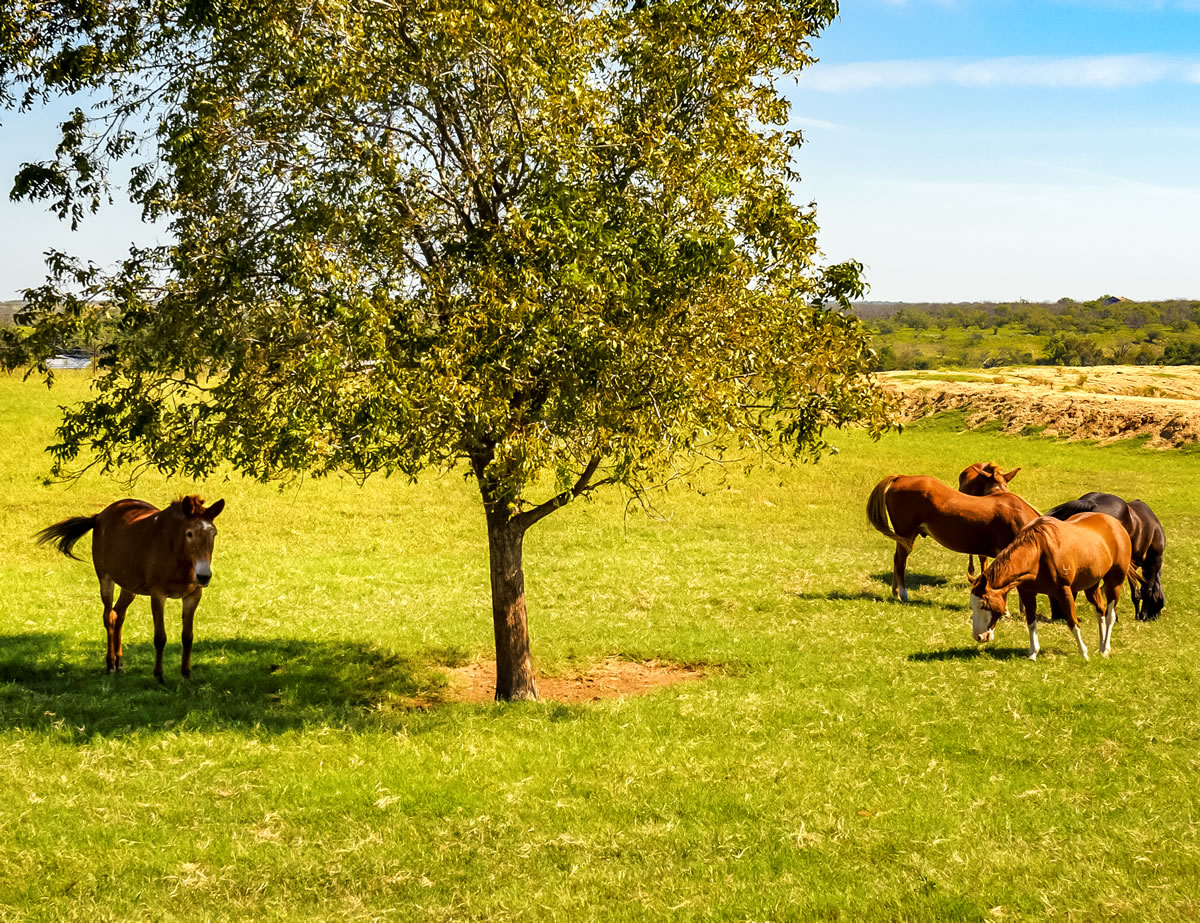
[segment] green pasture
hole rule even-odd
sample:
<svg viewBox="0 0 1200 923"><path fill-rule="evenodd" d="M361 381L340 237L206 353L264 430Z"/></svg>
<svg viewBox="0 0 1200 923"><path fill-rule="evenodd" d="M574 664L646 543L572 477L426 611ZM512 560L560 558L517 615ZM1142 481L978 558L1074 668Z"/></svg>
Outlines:
<svg viewBox="0 0 1200 923"><path fill-rule="evenodd" d="M710 677L643 696L575 706L439 704L448 667L491 654L484 519L472 484L453 471L422 480L306 481L281 488L233 479L195 485L147 475L131 490L90 473L73 485L43 483L57 405L83 393L88 376L63 374L56 389L0 375L0 919L793 920L1196 919L1200 914L1200 597L1196 454L960 432L958 417L931 420L875 443L857 433L833 434L839 454L793 470L758 463L658 497L654 518L616 492L567 507L535 527L525 545L534 658L543 672L572 672L611 656L709 665ZM931 473L950 480L969 462L991 459L1023 469L1013 486L1040 509L1094 488L1148 500L1167 526L1166 613L1157 623L1137 623L1123 601L1111 659L1083 663L1065 626L1044 625L1040 660L1027 662L1025 626L1002 621L994 644L980 649L969 635L964 559L922 541L909 562L911 605L889 600L891 545L865 523L866 494L887 473ZM91 567L31 543L38 528L131 494L161 503L192 489L229 504L220 519L212 585L198 610L192 680L179 678L178 603L168 610L167 685L155 684L148 601L135 602L126 625L126 673L105 676L100 606ZM1097 627L1089 615L1084 638L1094 650Z"/></svg>

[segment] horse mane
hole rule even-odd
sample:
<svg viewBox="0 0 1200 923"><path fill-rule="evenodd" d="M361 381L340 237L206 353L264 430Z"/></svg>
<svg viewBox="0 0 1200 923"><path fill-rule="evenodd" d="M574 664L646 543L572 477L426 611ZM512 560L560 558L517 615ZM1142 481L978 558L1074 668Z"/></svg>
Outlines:
<svg viewBox="0 0 1200 923"><path fill-rule="evenodd" d="M1012 542L998 553L989 567L989 570L998 570L1007 567L1012 557L1027 546L1035 543L1037 538L1044 535L1055 527L1050 525L1053 520L1047 515L1034 520L1024 527Z"/></svg>
<svg viewBox="0 0 1200 923"><path fill-rule="evenodd" d="M1065 520L1073 515L1084 512L1096 512L1096 505L1095 501L1080 498L1059 504L1046 512L1045 516Z"/></svg>

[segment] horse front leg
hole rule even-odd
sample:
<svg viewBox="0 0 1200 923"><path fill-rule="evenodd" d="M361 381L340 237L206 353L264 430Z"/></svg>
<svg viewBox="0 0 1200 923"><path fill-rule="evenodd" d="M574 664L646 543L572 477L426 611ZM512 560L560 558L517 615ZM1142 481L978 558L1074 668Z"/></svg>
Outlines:
<svg viewBox="0 0 1200 923"><path fill-rule="evenodd" d="M165 609L165 596L158 593L151 593L151 606L154 628L154 643L156 654L154 670L154 675L160 684L164 684L162 660L166 641L165 621L164 617Z"/></svg>
<svg viewBox="0 0 1200 923"><path fill-rule="evenodd" d="M906 563L910 552L899 543L897 543L893 559L893 571L892 592L893 598L898 598L906 604L909 600L905 583Z"/></svg>
<svg viewBox="0 0 1200 923"><path fill-rule="evenodd" d="M193 641L193 631L194 615L202 596L202 590L198 587L195 592L183 599L182 606L182 648L181 673L184 678L190 677L191 671L191 653Z"/></svg>
<svg viewBox="0 0 1200 923"><path fill-rule="evenodd" d="M114 581L106 575L99 575L100 593L104 609L103 614L103 623L106 633L106 673L112 673L116 666L116 653L114 645L114 622L113 603Z"/></svg>
<svg viewBox="0 0 1200 923"><path fill-rule="evenodd" d="M127 610L129 606L135 598L134 594L122 588L114 609L115 615L113 623L113 643L115 659L115 668L118 672L123 670L123 626Z"/></svg>
<svg viewBox="0 0 1200 923"><path fill-rule="evenodd" d="M1040 650L1037 626L1037 613L1036 592L1022 588L1017 591L1020 603L1025 615L1029 632L1030 642L1029 657L1031 661L1035 660Z"/></svg>
<svg viewBox="0 0 1200 923"><path fill-rule="evenodd" d="M1089 659L1088 652L1081 633L1076 612L1075 595L1069 587L1060 587L1050 598L1052 602L1057 602L1059 610L1066 618L1077 643L1078 649L1085 661Z"/></svg>

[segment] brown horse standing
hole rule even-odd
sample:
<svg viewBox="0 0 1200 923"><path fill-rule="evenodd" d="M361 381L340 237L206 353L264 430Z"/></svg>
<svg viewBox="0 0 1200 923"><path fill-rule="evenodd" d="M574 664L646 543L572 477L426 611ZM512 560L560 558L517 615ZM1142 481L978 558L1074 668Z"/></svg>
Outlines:
<svg viewBox="0 0 1200 923"><path fill-rule="evenodd" d="M994 461L985 463L974 463L962 471L959 476L959 492L975 496L985 496L996 493L1009 492L1009 482L1021 471L1020 467L1005 473ZM974 577L974 556L968 556L968 575ZM986 567L987 559L981 556L979 560L980 572Z"/></svg>
<svg viewBox="0 0 1200 923"><path fill-rule="evenodd" d="M1005 473L995 462L974 463L959 474L959 492L976 496L985 496L990 494L1010 491L1009 482L1021 471L1020 467Z"/></svg>
<svg viewBox="0 0 1200 923"><path fill-rule="evenodd" d="M1038 517L1038 512L1020 497L1006 490L980 497L962 494L934 477L891 475L878 483L870 495L866 514L873 527L896 542L893 564L892 595L908 602L905 584L906 561L919 535L929 536L945 547L956 552L983 557L993 557L1013 540L1025 525Z"/></svg>
<svg viewBox="0 0 1200 923"><path fill-rule="evenodd" d="M216 531L213 521L225 507L223 499L206 508L200 496L186 496L162 510L136 499L120 499L93 517L70 517L43 530L36 535L39 543L54 542L62 553L74 559L73 546L85 534L93 529L92 556L104 607L103 619L107 636L106 671L122 670L122 630L126 611L136 595L149 595L154 623L155 677L163 683L162 657L166 641L164 609L166 599L182 598L182 676L190 676L194 613L212 576L211 561ZM120 587L120 596L113 605L114 585Z"/></svg>
<svg viewBox="0 0 1200 923"><path fill-rule="evenodd" d="M1123 583L1132 572L1130 537L1119 521L1104 513L1079 513L1065 521L1043 516L1027 526L972 585L970 600L973 635L980 644L992 640L994 626L1007 609L1007 593L1016 588L1030 633L1030 659L1035 659L1040 649L1037 634L1036 596L1043 593L1065 613L1082 656L1088 660L1088 652L1082 638L1076 613L1075 596L1081 589L1096 610L1098 616L1100 653L1107 657L1111 650L1111 635Z"/></svg>

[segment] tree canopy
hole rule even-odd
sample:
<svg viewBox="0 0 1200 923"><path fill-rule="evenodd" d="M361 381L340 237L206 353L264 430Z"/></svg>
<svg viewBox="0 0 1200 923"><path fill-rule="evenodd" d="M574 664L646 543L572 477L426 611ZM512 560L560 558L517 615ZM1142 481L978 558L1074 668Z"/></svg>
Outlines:
<svg viewBox="0 0 1200 923"><path fill-rule="evenodd" d="M169 244L133 250L110 271L52 253L48 283L30 293L22 332L4 335L4 363L38 365L65 339L110 328L92 399L66 410L52 452L60 474L89 461L110 470L141 466L202 478L226 464L259 479L345 471L358 477L465 463L478 480L489 526L500 698L535 695L527 650L501 650L525 630L520 538L541 517L605 482L641 490L679 466L744 451L819 454L825 428L859 422L879 433L887 424L888 401L870 374L874 355L848 303L863 292L858 263L821 266L814 207L795 201L794 155L803 138L786 127L788 108L777 81L812 63L810 39L837 14L834 0L637 0L631 5L563 0L87 0L44 4L30 0L0 11L0 99L29 106L62 93L82 102L64 126L56 157L21 170L12 194L41 201L74 223L101 206L121 169L130 170L124 193L169 229ZM555 485L531 497L543 474Z"/></svg>

